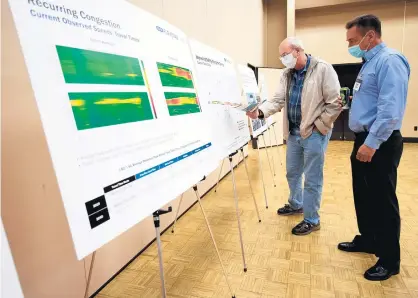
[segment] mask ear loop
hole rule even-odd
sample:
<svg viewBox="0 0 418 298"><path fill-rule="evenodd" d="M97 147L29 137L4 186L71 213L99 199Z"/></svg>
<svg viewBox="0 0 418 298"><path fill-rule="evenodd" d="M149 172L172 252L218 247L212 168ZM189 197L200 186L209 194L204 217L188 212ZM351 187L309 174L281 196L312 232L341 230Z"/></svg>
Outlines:
<svg viewBox="0 0 418 298"><path fill-rule="evenodd" d="M367 51L368 51L369 47L370 47L371 41L369 41L369 43L366 49L364 50ZM367 33L368 33L371 31L367 32L365 36L364 36L362 40L366 37ZM361 42L360 41L360 43L361 43Z"/></svg>

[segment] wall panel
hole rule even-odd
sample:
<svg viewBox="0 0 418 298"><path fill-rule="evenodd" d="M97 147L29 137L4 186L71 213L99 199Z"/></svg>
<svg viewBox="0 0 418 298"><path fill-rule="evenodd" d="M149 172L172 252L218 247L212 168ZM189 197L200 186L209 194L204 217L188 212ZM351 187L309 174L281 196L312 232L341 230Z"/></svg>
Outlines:
<svg viewBox="0 0 418 298"><path fill-rule="evenodd" d="M414 36L418 31L418 1L414 2L408 2L406 12L404 53L410 63L411 69L407 107L403 124L402 132L404 136L418 138L418 131L414 131L414 126L418 126L418 39Z"/></svg>
<svg viewBox="0 0 418 298"><path fill-rule="evenodd" d="M372 13L378 16L382 22L382 26L383 38L387 45L396 49L401 50L402 46L403 21L404 7L403 3L382 3L378 5L374 4L361 5L359 4L343 8L335 7L330 7L319 9L297 11L296 24L296 35L303 40L307 52L320 57L331 63L342 63L359 62L359 60L349 55L347 48L345 24L355 17L363 14Z"/></svg>
<svg viewBox="0 0 418 298"><path fill-rule="evenodd" d="M174 0L176 1L168 0L163 0L163 15L165 20L176 26L180 28L189 36L193 38L198 39L204 43L208 43L207 36L207 31L208 25L209 18L208 20L207 0Z"/></svg>
<svg viewBox="0 0 418 298"><path fill-rule="evenodd" d="M417 39L413 36L418 29L418 1L407 1L406 17L404 23L404 16L405 6L403 1L389 2L349 5L299 10L296 14L296 35L303 40L307 52L320 57L331 63L344 63L359 62L359 60L349 55L347 48L345 23L355 17L364 14L371 13L376 15L382 20L382 26L383 40L388 46L404 52L410 63L411 67L411 78L409 88L408 101L404 120L402 130L404 137L418 137L418 132L414 131L414 126L418 126L418 84L416 70L418 67L418 57L416 53L418 46Z"/></svg>
<svg viewBox="0 0 418 298"><path fill-rule="evenodd" d="M240 63L250 63L257 66L262 65L264 61L263 57L264 49L264 38L263 29L264 25L263 18L263 5L261 0L208 0L208 44L227 54Z"/></svg>
<svg viewBox="0 0 418 298"><path fill-rule="evenodd" d="M370 2L368 3L377 2L382 2L386 1L387 2L391 1L393 2L395 1L402 2L402 0L314 0L316 1L310 0L297 0L296 3L296 9L307 9L316 7L331 6L353 3L360 3Z"/></svg>
<svg viewBox="0 0 418 298"><path fill-rule="evenodd" d="M164 1L162 0L128 0L128 2L130 2L135 5L142 8L155 15L161 18L165 17L164 16L163 5Z"/></svg>
<svg viewBox="0 0 418 298"><path fill-rule="evenodd" d="M286 0L266 0L265 5L267 9L267 26L266 30L267 34L267 45L266 43L267 51L267 63L263 66L274 67L284 67L280 61L279 56L279 52L278 48L283 39L285 39L287 35L286 29L287 27L287 19Z"/></svg>

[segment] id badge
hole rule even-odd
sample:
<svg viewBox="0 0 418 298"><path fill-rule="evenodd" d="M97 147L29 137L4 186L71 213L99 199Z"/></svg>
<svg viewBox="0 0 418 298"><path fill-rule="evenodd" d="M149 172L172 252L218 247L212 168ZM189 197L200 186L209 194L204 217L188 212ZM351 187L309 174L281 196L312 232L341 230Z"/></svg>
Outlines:
<svg viewBox="0 0 418 298"><path fill-rule="evenodd" d="M362 79L362 75L360 74L357 78L354 85L353 89L355 92L359 91L360 88L363 80Z"/></svg>

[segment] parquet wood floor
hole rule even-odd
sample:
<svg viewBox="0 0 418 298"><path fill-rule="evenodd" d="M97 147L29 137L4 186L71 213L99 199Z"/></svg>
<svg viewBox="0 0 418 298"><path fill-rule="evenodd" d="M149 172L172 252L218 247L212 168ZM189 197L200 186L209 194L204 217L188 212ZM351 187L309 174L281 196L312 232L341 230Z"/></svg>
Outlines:
<svg viewBox="0 0 418 298"><path fill-rule="evenodd" d="M232 190L232 180L230 174L221 182L217 193L211 191L202 201L215 235L222 259L229 275L229 279L237 298L271 298L275 297L290 298L355 298L362 297L409 298L418 297L418 144L406 144L398 175L398 191L402 220L402 233L401 237L402 259L401 274L383 282L370 282L364 279L362 273L377 261L373 256L362 254L350 254L339 251L335 246L341 241L351 240L357 231L352 195L349 156L352 146L351 142L330 142L326 158L324 187L321 211L321 221L322 229L307 236L293 236L289 230L303 218L299 215L294 217L279 217L276 213L277 208L287 202L288 190L285 175L285 147L274 148L271 154L275 153L277 187L274 188L268 167L266 154L262 151L265 178L270 209L265 208L258 167L257 152L250 150L248 161L250 176L262 218L262 223L258 223L243 164L236 171L236 177L248 272L244 274ZM175 235L168 231L162 236L167 291L170 298L214 298L231 297L198 204L196 205L178 221ZM160 297L160 281L156 246L154 243L126 269L98 294L98 298ZM278 163L278 149L284 166Z"/></svg>

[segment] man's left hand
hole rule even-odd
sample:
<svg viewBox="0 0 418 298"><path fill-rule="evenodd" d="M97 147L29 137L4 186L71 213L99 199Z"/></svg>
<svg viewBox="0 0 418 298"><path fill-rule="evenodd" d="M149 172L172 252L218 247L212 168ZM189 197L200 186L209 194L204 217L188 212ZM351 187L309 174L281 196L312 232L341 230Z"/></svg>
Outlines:
<svg viewBox="0 0 418 298"><path fill-rule="evenodd" d="M314 124L313 131L315 131L319 133L319 134L324 135Z"/></svg>
<svg viewBox="0 0 418 298"><path fill-rule="evenodd" d="M362 162L371 162L372 159L376 151L376 149L371 148L366 145L363 144L358 150L356 156L357 159Z"/></svg>

